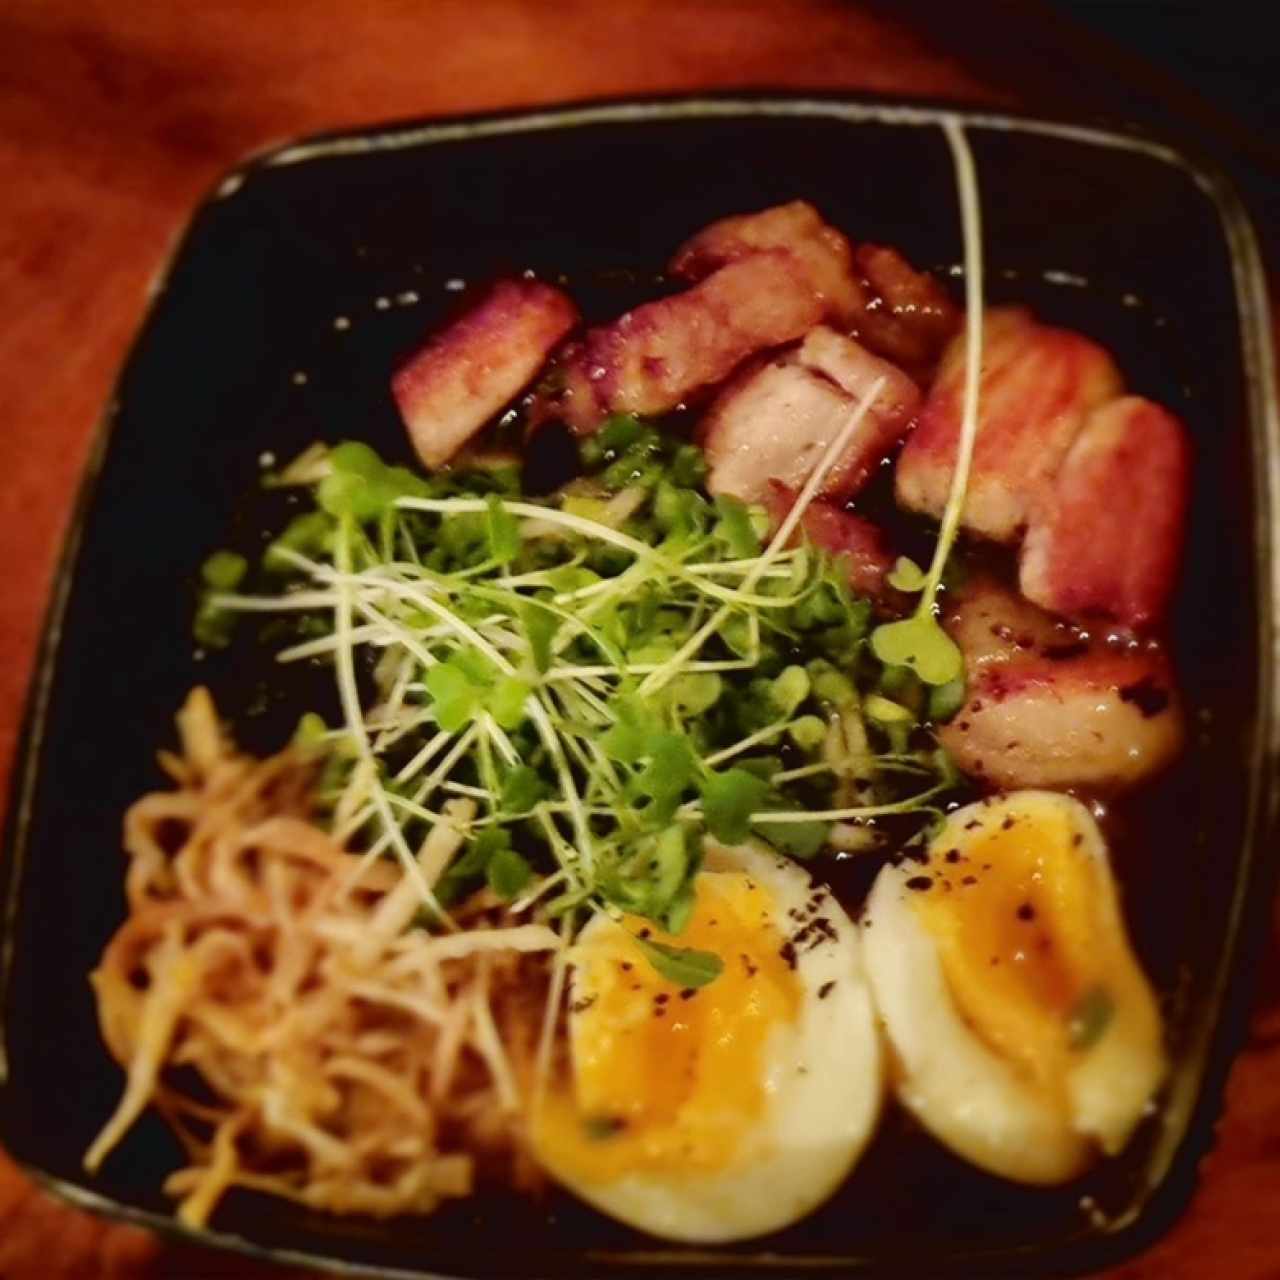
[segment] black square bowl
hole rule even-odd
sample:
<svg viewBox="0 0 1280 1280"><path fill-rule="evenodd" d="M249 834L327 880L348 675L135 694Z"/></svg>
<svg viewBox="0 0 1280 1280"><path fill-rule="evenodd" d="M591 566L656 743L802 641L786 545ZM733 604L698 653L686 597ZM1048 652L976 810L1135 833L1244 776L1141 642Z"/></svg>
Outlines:
<svg viewBox="0 0 1280 1280"><path fill-rule="evenodd" d="M200 658L189 639L196 567L213 547L265 536L242 511L264 453L283 459L313 440L361 436L392 457L408 454L386 387L393 360L445 314L464 285L510 269L566 277L591 320L617 313L619 279L649 274L688 233L717 217L801 196L859 239L896 244L917 264L960 274L959 222L940 108L844 98L746 95L608 104L421 124L319 138L272 152L230 175L195 216L133 352L106 417L54 593L17 771L4 856L0 977L0 1136L28 1170L78 1205L176 1231L159 1185L179 1153L160 1120L148 1115L94 1179L82 1171L82 1153L113 1107L122 1079L100 1043L86 976L123 914L119 822L128 803L160 782L152 752L172 739L171 716L192 683L209 683L248 746L265 749L281 736L278 688L231 656ZM1247 975L1271 887L1277 746L1275 517L1280 467L1265 295L1253 233L1228 183L1211 164L1159 139L1080 125L960 112L975 153L985 216L989 298L1021 301L1108 344L1134 389L1173 406L1192 427L1198 452L1190 544L1175 644L1197 731L1183 765L1137 809L1147 855L1123 869L1131 929L1164 1000L1175 1073L1158 1109L1126 1153L1061 1192L1031 1191L969 1173L892 1115L842 1194L811 1218L766 1241L711 1251L666 1248L558 1198L538 1206L493 1197L457 1205L428 1220L336 1220L244 1193L232 1194L200 1241L290 1261L407 1275L576 1275L829 1270L873 1275L1076 1272L1133 1253L1169 1224L1189 1196L1243 1023Z"/></svg>

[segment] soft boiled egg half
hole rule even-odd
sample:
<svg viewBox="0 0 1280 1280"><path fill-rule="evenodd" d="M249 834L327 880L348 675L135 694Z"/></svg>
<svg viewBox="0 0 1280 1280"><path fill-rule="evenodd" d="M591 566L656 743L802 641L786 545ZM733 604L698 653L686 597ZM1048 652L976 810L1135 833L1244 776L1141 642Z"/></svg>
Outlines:
<svg viewBox="0 0 1280 1280"><path fill-rule="evenodd" d="M898 1097L927 1129L957 1154L992 1173L1026 1183L1057 1183L1081 1173L1099 1149L1111 1155L1123 1147L1163 1081L1166 1069L1157 1003L1128 942L1103 838L1089 810L1070 796L1041 791L1019 791L957 809L929 845L927 861L885 866L872 889L864 922L864 958L891 1047Z"/></svg>
<svg viewBox="0 0 1280 1280"><path fill-rule="evenodd" d="M666 1239L709 1244L757 1236L785 1227L823 1202L848 1173L873 1132L882 1100L882 1053L855 928L842 908L797 865L760 846L711 847L695 883L696 904L690 923L679 937L666 936L641 919L598 917L583 930L571 953L567 1078L551 1083L533 1107L531 1138L535 1155L551 1175L590 1204L619 1220ZM719 975L702 987L683 987L657 973L636 939L715 953L724 963Z"/></svg>

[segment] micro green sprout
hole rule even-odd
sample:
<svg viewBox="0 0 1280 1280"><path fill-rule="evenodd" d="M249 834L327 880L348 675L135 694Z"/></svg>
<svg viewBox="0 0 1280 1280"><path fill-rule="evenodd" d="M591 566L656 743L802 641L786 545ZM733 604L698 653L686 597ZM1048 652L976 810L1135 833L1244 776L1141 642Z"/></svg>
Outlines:
<svg viewBox="0 0 1280 1280"><path fill-rule="evenodd" d="M225 613L270 614L304 625L301 639L278 650L278 660L332 663L343 720L332 730L311 717L298 741L329 754L326 789L336 833L370 858L394 856L419 890L427 927L449 928L448 906L466 892L486 885L498 898L572 921L586 908L643 917L677 935L689 920L704 839L765 841L790 856L810 858L826 847L832 823L915 813L930 819L944 780L930 748L912 749L915 714L889 724L885 673L867 645L870 604L852 593L842 565L814 547L791 545L803 511L873 399L872 389L771 537L765 511L730 499L707 500L687 446L636 419L614 420L605 442L583 446L590 475L558 496L535 502L494 472L462 469L424 478L384 463L367 446L341 445L311 462L316 504L269 546L250 593L237 574L211 576L211 603ZM448 867L424 870L414 850L465 801L464 848ZM653 962L709 981L713 966L698 954L669 949Z"/></svg>
<svg viewBox="0 0 1280 1280"><path fill-rule="evenodd" d="M943 125L956 168L961 203L966 267L966 312L968 320L962 423L948 498L928 572L922 575L915 563L900 558L889 578L893 586L910 593L921 592L916 608L909 618L879 625L871 635L872 650L885 665L910 667L927 686L948 686L963 678L963 661L959 649L937 621L937 597L947 561L955 541L966 496L977 430L982 351L981 309L982 305L981 225L972 155L960 125L948 119Z"/></svg>

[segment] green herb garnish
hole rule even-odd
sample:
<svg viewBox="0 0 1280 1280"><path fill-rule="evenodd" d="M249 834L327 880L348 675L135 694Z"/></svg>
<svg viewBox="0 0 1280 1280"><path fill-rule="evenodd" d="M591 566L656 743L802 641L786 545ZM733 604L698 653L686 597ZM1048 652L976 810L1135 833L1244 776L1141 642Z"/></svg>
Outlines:
<svg viewBox="0 0 1280 1280"><path fill-rule="evenodd" d="M593 1115L583 1117L582 1124L584 1132L587 1138L593 1141L604 1141L614 1137L626 1129L626 1120L621 1117L604 1115L598 1116Z"/></svg>
<svg viewBox="0 0 1280 1280"><path fill-rule="evenodd" d="M394 855L419 882L430 927L448 927L444 907L485 884L502 900L537 899L548 917L592 908L643 918L677 936L690 921L705 842L756 839L799 859L824 849L833 823L915 813L927 822L943 780L931 744L911 746L920 707L906 705L867 643L870 603L851 592L844 567L812 546L789 546L798 515L767 541L764 511L695 489L704 472L696 450L641 419L618 416L581 448L587 474L564 494L537 503L516 496L507 470L463 467L425 478L384 463L365 445L344 444L309 460L317 509L295 518L263 557L277 595L228 597L234 608L286 618L297 630L280 659L332 661L343 714L335 729L308 722L306 741L331 745L321 793L347 838L371 854ZM464 847L432 888L423 879L413 853L458 800L468 801ZM712 980L720 961L701 952L646 950L665 975L682 966L682 987Z"/></svg>
<svg viewBox="0 0 1280 1280"><path fill-rule="evenodd" d="M499 898L509 901L526 889L533 877L533 871L526 859L519 853L508 846L496 850L485 868L488 885Z"/></svg>
<svg viewBox="0 0 1280 1280"><path fill-rule="evenodd" d="M723 959L715 953L689 948L679 948L637 937L636 943L658 974L675 985L685 989L705 986L719 976L724 966Z"/></svg>
<svg viewBox="0 0 1280 1280"><path fill-rule="evenodd" d="M948 685L964 676L962 654L937 621L937 596L958 529L967 491L978 422L978 407L982 353L982 332L980 320L967 333L962 425L948 498L928 572L922 576L918 566L902 557L888 580L899 589L921 595L912 617L877 627L870 638L874 653L886 664L910 667L926 685ZM967 315L972 319L982 316L981 228L971 153L957 124L949 120L944 127L956 164L964 216Z"/></svg>
<svg viewBox="0 0 1280 1280"><path fill-rule="evenodd" d="M228 550L220 550L211 554L201 567L202 588L193 627L194 635L198 643L208 648L223 648L230 642L236 618L235 613L219 596L237 590L248 570L248 562L244 556Z"/></svg>

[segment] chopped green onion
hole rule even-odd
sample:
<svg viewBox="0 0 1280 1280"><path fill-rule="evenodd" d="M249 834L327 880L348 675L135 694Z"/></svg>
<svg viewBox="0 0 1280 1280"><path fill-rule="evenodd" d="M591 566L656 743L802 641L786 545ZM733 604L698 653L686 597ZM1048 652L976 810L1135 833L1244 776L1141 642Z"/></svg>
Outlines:
<svg viewBox="0 0 1280 1280"><path fill-rule="evenodd" d="M1114 1002L1107 991L1099 985L1088 990L1071 1011L1068 1023L1068 1044L1073 1051L1086 1051L1099 1042L1112 1022L1115 1012Z"/></svg>

